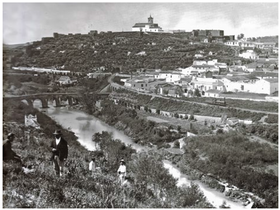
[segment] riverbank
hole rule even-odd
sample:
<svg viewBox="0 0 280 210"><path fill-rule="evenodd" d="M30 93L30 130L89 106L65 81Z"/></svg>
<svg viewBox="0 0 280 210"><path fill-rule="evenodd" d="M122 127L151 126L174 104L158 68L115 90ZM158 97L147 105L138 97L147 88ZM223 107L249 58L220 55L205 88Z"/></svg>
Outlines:
<svg viewBox="0 0 280 210"><path fill-rule="evenodd" d="M176 188L175 181L163 167L162 163L155 159L155 155L150 153L146 153L137 154L132 159L130 153L131 149L119 141L113 141L112 136L106 132L96 135L101 138L105 145L101 147L103 151L91 152L82 147L76 140L76 138L72 132L56 123L53 118L47 117L42 121L41 115L38 111L38 118L42 125L41 129L36 130L27 128L20 122L11 123L5 118L6 123L4 127L4 133L15 132L18 140L13 146L14 151L21 155L23 160L31 169L27 172L21 170L21 166L17 166L12 162L5 162L4 168L3 185L3 206L6 208L24 208L28 207L33 208L207 208L211 207L199 190L194 186L183 188ZM65 165L65 174L61 177L56 177L49 159L51 153L48 149L50 141L53 139L53 126L61 129L64 135L71 135L73 139L68 136L69 140L69 156ZM118 166L119 160L125 156L129 170L135 179L129 181L130 185L124 188L118 181L115 174ZM88 158L95 154L97 165L101 164L101 160L102 154L107 154L108 162L101 167L101 171L93 175L88 172ZM142 177L144 169L150 175ZM143 167L139 167L143 162L143 155L146 155L145 160ZM166 199L162 199L162 193L164 193ZM24 138L28 136L32 137L27 140ZM149 168L147 168L147 163L151 163ZM20 108L16 105L14 110ZM28 131L30 135L24 135ZM14 125L22 124L18 127ZM193 192L189 195L187 192ZM57 108L56 111L62 108Z"/></svg>
<svg viewBox="0 0 280 210"><path fill-rule="evenodd" d="M222 182L212 176L198 171L194 169L189 167L188 165L184 165L185 169L187 167L186 171L188 172L188 176L189 176L194 180L198 180L214 190L215 190L221 193L226 197L227 197L234 202L238 202L243 205L241 206L246 206L254 202L256 203L262 201L262 200L252 194L251 195L236 187L228 184L226 182ZM116 122L118 123L111 125L118 129L124 131L126 135L133 137L137 136L128 126L124 125L120 122ZM164 156L168 156L170 161L174 162L177 167L179 167L182 162L182 157L179 156L175 154L169 153L164 152ZM108 119L99 115L96 116L105 121L108 120ZM156 149L156 147L153 148Z"/></svg>

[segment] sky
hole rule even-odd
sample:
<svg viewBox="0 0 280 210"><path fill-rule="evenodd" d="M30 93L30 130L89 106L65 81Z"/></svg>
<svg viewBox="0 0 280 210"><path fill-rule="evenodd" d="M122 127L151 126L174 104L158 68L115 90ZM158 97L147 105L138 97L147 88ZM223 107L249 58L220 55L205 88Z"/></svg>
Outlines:
<svg viewBox="0 0 280 210"><path fill-rule="evenodd" d="M225 3L221 2L215 3L204 2L194 3L187 3L181 2L173 3L164 1L152 3L146 2L141 3L131 2L114 2L108 3L96 2L88 3L90 2L80 3L75 2L61 3L50 2L44 3L15 3L4 2L2 6L3 14L3 42L6 44L14 44L30 42L39 40L43 37L52 37L54 32L65 34L72 33L78 33L87 34L90 30L107 31L131 31L134 24L148 22L147 18L151 15L154 19L154 23L158 23L160 27L165 30L169 30L180 29L190 31L194 29L217 29L224 30L224 35L237 35L241 33L245 34L245 37L253 37L274 35L278 35L278 3L274 2L266 3L254 2L244 3L240 2L230 3Z"/></svg>

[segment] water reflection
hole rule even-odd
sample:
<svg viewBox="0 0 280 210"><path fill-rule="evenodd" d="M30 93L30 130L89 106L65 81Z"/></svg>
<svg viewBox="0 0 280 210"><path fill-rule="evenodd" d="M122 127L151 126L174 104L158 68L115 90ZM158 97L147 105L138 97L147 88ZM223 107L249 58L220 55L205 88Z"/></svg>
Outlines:
<svg viewBox="0 0 280 210"><path fill-rule="evenodd" d="M47 115L54 119L54 120L65 128L73 131L78 138L78 141L89 150L95 150L95 144L92 140L92 135L98 132L106 131L113 134L112 135L114 139L119 139L127 145L131 145L136 151L146 150L146 148L135 143L127 136L123 132L116 129L110 126L91 115L89 115L81 111L66 107L54 107L51 102L48 104L49 108L42 109L40 101L34 101L34 107L44 111Z"/></svg>

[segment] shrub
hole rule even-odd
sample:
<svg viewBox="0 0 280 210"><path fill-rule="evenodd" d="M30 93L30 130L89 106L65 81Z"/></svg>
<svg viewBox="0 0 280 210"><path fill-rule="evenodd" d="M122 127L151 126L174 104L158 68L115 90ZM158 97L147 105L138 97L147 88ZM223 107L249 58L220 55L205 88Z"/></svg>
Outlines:
<svg viewBox="0 0 280 210"><path fill-rule="evenodd" d="M174 146L172 147L176 148L180 148L180 143L177 139L174 143Z"/></svg>
<svg viewBox="0 0 280 210"><path fill-rule="evenodd" d="M193 114L191 114L189 118L190 122L191 121L195 119Z"/></svg>
<svg viewBox="0 0 280 210"><path fill-rule="evenodd" d="M278 115L275 115L269 114L267 118L265 120L266 123L278 123Z"/></svg>
<svg viewBox="0 0 280 210"><path fill-rule="evenodd" d="M147 106L145 106L144 109L147 113L148 111L149 110Z"/></svg>
<svg viewBox="0 0 280 210"><path fill-rule="evenodd" d="M218 129L216 133L217 134L223 134L223 132L224 134L223 129Z"/></svg>

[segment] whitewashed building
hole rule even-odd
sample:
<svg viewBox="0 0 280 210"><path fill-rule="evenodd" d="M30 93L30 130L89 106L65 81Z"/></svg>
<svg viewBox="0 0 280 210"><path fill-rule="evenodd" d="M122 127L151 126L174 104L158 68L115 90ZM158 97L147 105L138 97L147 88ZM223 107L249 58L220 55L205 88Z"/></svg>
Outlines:
<svg viewBox="0 0 280 210"><path fill-rule="evenodd" d="M195 89L199 89L201 91L205 91L214 89L215 90L223 91L224 90L223 85L224 84L217 79L209 78L194 78L191 83L193 84L193 88Z"/></svg>
<svg viewBox="0 0 280 210"><path fill-rule="evenodd" d="M210 61L201 60L197 60L193 61L193 65L184 69L181 69L182 74L185 75L189 76L190 75L201 74L201 73L209 71L214 72L219 72L220 70L220 68L227 68L227 65L223 63L218 63L218 60L216 59L214 59Z"/></svg>
<svg viewBox="0 0 280 210"><path fill-rule="evenodd" d="M237 79L228 77L222 79L225 88L227 92L245 92L263 94L267 94L269 95L275 92L276 91L278 91L278 79Z"/></svg>
<svg viewBox="0 0 280 210"><path fill-rule="evenodd" d="M239 53L239 57L241 57L247 59L255 60L259 58L258 57L257 53L256 53L252 50L247 50L247 51L240 54Z"/></svg>
<svg viewBox="0 0 280 210"><path fill-rule="evenodd" d="M62 85L71 84L71 80L69 76L61 76L57 82L60 84L58 85Z"/></svg>
<svg viewBox="0 0 280 210"><path fill-rule="evenodd" d="M167 71L163 71L161 72L155 72L154 75L155 79L165 79L167 83L172 83L180 81L180 79L184 77L184 75L182 73L178 72L171 72Z"/></svg>
<svg viewBox="0 0 280 210"><path fill-rule="evenodd" d="M163 32L162 28L160 27L159 26L157 23L153 23L153 19L150 14L150 17L148 19L148 23L137 23L132 27L132 31L136 31L151 32Z"/></svg>

